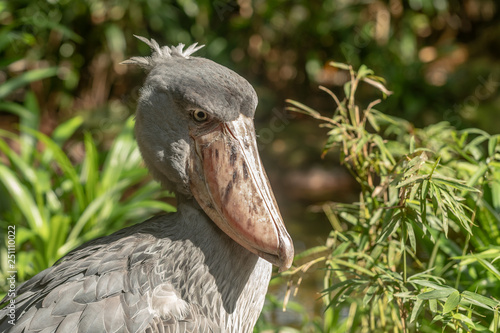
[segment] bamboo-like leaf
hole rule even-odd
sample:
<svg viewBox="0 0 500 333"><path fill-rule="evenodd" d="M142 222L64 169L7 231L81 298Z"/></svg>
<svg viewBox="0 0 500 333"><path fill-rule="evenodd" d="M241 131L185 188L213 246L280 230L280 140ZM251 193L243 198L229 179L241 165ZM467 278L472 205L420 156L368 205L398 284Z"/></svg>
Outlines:
<svg viewBox="0 0 500 333"><path fill-rule="evenodd" d="M381 242L384 241L395 232L396 232L400 224L401 216L400 211L393 216L389 222L384 225L381 232L378 237L377 242Z"/></svg>
<svg viewBox="0 0 500 333"><path fill-rule="evenodd" d="M411 247L414 253L415 251L416 253L416 239L414 231L413 226L410 220L406 219L406 228L410 242Z"/></svg>
<svg viewBox="0 0 500 333"><path fill-rule="evenodd" d="M443 309L443 314L446 314L456 309L460 301L460 293L456 290L449 295L444 304Z"/></svg>
<svg viewBox="0 0 500 333"><path fill-rule="evenodd" d="M388 159L393 165L396 164L396 163L392 155L386 147L384 143L382 138L379 135L375 134L373 136L373 140L375 144L376 144L383 156L383 159Z"/></svg>
<svg viewBox="0 0 500 333"><path fill-rule="evenodd" d="M421 311L422 310L423 300L421 299L417 299L414 305L411 315L410 319L410 323L413 323Z"/></svg>
<svg viewBox="0 0 500 333"><path fill-rule="evenodd" d="M411 278L410 277L409 282L425 287L428 287L434 289L446 289L449 287L441 285L428 280L413 279Z"/></svg>
<svg viewBox="0 0 500 333"><path fill-rule="evenodd" d="M428 175L415 175L397 184L396 188L400 188L409 184L418 182L420 180L428 178Z"/></svg>
<svg viewBox="0 0 500 333"><path fill-rule="evenodd" d="M500 271L490 263L487 261L483 259L479 258L477 258L477 261L485 268L491 273L500 281Z"/></svg>
<svg viewBox="0 0 500 333"><path fill-rule="evenodd" d="M418 299L426 300L433 299L442 299L446 298L451 294L456 291L455 289L451 288L445 288L443 289L438 289L431 291L422 293L418 295L417 296Z"/></svg>
<svg viewBox="0 0 500 333"><path fill-rule="evenodd" d="M489 138L488 145L488 155L492 157L494 155L497 148L499 135L494 135Z"/></svg>
<svg viewBox="0 0 500 333"><path fill-rule="evenodd" d="M304 113L305 113L316 118L320 117L321 115L319 112L301 103L290 99L286 99L285 101L290 104L294 105L296 107L300 110L304 111Z"/></svg>
<svg viewBox="0 0 500 333"><path fill-rule="evenodd" d="M433 182L443 184L451 187L456 189L471 192L480 192L479 190L473 187L471 187L465 184L465 182L457 179L453 179L447 178L440 176L433 176L433 179L432 177Z"/></svg>
<svg viewBox="0 0 500 333"><path fill-rule="evenodd" d="M306 250L300 253L295 256L295 260L297 260L308 257L312 256L323 255L326 250L330 249L326 246L322 245L320 246L316 246Z"/></svg>
<svg viewBox="0 0 500 333"><path fill-rule="evenodd" d="M435 299L429 299L429 307L432 313L436 313L437 311L437 300Z"/></svg>
<svg viewBox="0 0 500 333"><path fill-rule="evenodd" d="M488 170L488 165L485 163L480 161L479 166L476 171L469 179L466 184L467 186L472 187L476 185L480 179L482 179L485 174ZM464 194L460 194L463 196L464 196Z"/></svg>
<svg viewBox="0 0 500 333"><path fill-rule="evenodd" d="M460 313L454 313L453 316L453 318L461 321L467 324L469 327L474 328L475 328L475 325L472 320L468 317Z"/></svg>
<svg viewBox="0 0 500 333"><path fill-rule="evenodd" d="M500 308L500 302L488 297L472 292L468 291L463 291L462 296L466 299L470 301L474 304L482 307L486 306L487 309L491 310L495 308Z"/></svg>
<svg viewBox="0 0 500 333"><path fill-rule="evenodd" d="M365 293L365 295L363 298L363 305L366 306L367 306L369 302L373 299L373 297L376 293L378 291L379 287L378 285L371 285L367 290Z"/></svg>

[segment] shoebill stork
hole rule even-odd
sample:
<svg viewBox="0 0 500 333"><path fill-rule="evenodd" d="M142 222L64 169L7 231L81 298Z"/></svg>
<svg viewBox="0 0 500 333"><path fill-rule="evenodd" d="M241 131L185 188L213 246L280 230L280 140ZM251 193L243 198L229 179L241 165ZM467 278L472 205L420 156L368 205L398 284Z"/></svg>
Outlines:
<svg viewBox="0 0 500 333"><path fill-rule="evenodd" d="M262 308L273 264L283 271L291 266L294 251L258 154L253 119L257 98L255 91L245 79L227 68L204 58L191 56L200 46L193 45L184 50L183 44L173 47L160 47L155 41L138 37L152 48L151 57L136 57L124 62L144 67L148 72L138 103L136 118L136 135L143 158L154 178L177 195L179 208L175 214L154 217L147 221L85 244L20 286L15 300L4 298L3 305L15 303L15 325L11 326L8 307L0 311L0 332L132 332L251 332Z"/></svg>

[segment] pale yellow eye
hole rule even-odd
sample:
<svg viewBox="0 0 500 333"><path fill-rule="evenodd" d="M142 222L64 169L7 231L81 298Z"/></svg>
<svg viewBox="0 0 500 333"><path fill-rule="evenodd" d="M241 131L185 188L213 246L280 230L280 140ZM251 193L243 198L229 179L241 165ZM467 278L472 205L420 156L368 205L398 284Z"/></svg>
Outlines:
<svg viewBox="0 0 500 333"><path fill-rule="evenodd" d="M193 119L198 122L203 122L207 120L208 118L208 113L202 110L194 110L193 113Z"/></svg>

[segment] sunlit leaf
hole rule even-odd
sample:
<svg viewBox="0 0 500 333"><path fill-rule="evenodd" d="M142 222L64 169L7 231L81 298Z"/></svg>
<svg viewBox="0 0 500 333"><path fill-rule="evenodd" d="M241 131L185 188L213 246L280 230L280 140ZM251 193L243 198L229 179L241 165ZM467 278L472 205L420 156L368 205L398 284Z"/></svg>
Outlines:
<svg viewBox="0 0 500 333"><path fill-rule="evenodd" d="M442 299L446 298L452 293L456 291L455 289L451 288L444 288L442 289L438 289L431 291L422 293L418 295L417 294L417 298L422 300L437 299Z"/></svg>
<svg viewBox="0 0 500 333"><path fill-rule="evenodd" d="M449 295L444 304L443 309L443 313L445 314L450 312L457 308L458 305L460 301L460 293L456 290Z"/></svg>

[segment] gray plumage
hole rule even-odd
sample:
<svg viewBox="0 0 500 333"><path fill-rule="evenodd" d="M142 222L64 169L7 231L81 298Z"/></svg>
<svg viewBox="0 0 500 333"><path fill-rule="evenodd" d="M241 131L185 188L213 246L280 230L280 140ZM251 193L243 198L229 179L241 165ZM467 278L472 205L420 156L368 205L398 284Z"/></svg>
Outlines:
<svg viewBox="0 0 500 333"><path fill-rule="evenodd" d="M18 319L14 327L7 323L6 310L0 310L0 332L44 332L246 332L250 332L262 308L272 265L240 246L222 232L200 211L181 204L178 213L154 218L106 237L92 241L68 254L52 267L45 270L19 287L16 303Z"/></svg>
<svg viewBox="0 0 500 333"><path fill-rule="evenodd" d="M193 45L185 50L182 44L176 47L160 47L155 41L138 37L152 48L153 56L132 58L124 63L137 64L146 69L148 74L141 92L136 115L136 135L143 158L153 177L178 195L178 213L155 217L147 221L85 244L62 258L53 266L41 272L17 288L15 326L10 325L7 308L0 310L0 332L20 333L83 332L103 333L176 332L251 332L263 305L273 263L284 269L289 268L293 257L293 246L284 226L258 155L252 119L257 103L255 91L245 79L228 69L209 60L191 56L200 47ZM6 296L0 308L11 300Z"/></svg>

